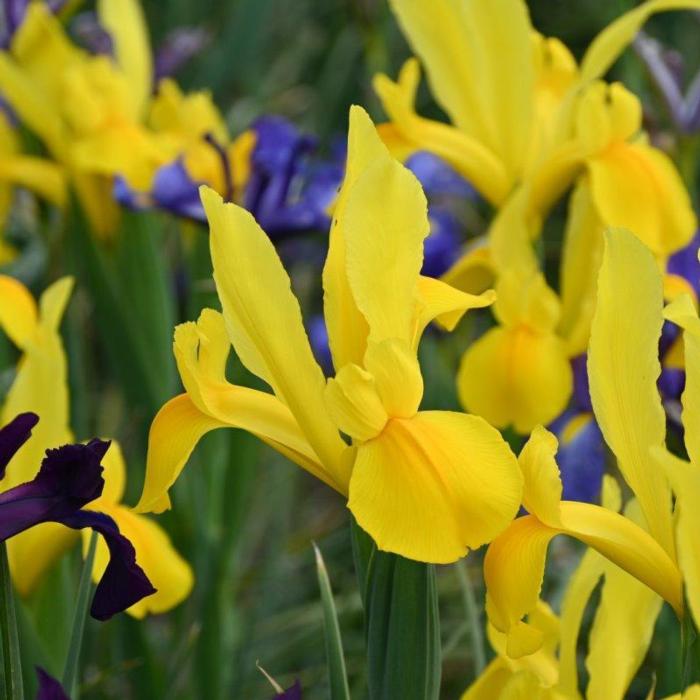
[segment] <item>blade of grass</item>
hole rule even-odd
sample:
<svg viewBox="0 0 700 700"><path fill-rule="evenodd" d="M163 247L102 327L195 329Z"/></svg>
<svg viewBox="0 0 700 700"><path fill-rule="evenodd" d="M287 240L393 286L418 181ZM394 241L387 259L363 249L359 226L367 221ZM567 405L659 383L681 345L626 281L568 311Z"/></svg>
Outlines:
<svg viewBox="0 0 700 700"><path fill-rule="evenodd" d="M12 582L10 574L6 543L3 541L0 545L0 631L2 638L2 643L4 666L4 674L5 696L8 700L23 700L24 696L20 650Z"/></svg>

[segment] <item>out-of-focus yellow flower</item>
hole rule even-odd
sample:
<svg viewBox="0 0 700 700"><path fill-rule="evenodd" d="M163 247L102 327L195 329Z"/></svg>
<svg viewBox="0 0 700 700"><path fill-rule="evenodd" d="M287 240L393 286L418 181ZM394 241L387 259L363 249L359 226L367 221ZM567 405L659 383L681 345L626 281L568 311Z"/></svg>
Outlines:
<svg viewBox="0 0 700 700"><path fill-rule="evenodd" d="M0 326L22 352L16 376L0 412L0 422L5 423L20 412L32 411L41 417L31 438L17 453L8 466L6 477L0 486L3 491L35 477L46 449L71 442L66 358L59 332L60 323L73 286L72 278L64 278L53 284L42 294L38 307L29 291L12 277L0 276ZM121 502L124 489L125 471L119 445L113 441L105 458L105 486L102 496L89 505L111 516L135 548L138 562L158 591L128 610L136 617L167 610L182 601L190 592L193 582L192 570L172 546L166 534L155 522L135 513ZM23 595L29 595L59 556L76 541L78 533L59 524L46 523L26 531L7 542L12 576L18 591ZM98 581L109 558L105 543L100 538L93 575Z"/></svg>
<svg viewBox="0 0 700 700"><path fill-rule="evenodd" d="M186 393L171 400L157 415L151 429L146 481L139 509L160 510L169 506L168 492L200 437L209 430L226 426L242 428L253 433L348 498L348 508L381 549L426 562L451 562L496 536L514 516L520 500L521 479L516 460L498 432L481 418L457 413L418 410L424 392L416 352L424 328L434 318L450 329L468 309L492 303L493 293L475 296L460 292L439 281L420 276L423 240L429 231L425 198L415 176L391 158L366 113L356 106L351 110L346 175L335 209L328 256L323 276L325 313L336 374L327 383L312 354L291 284L269 239L246 210L223 202L212 190L202 188L202 198L209 221L214 277L224 314L205 309L197 323L182 324L175 332L175 353ZM224 372L231 343L245 366L272 387L274 395L228 384Z"/></svg>
<svg viewBox="0 0 700 700"><path fill-rule="evenodd" d="M695 218L680 179L669 159L639 137L641 108L637 99L619 85L607 86L599 81L651 14L666 10L700 8L699 0L650 0L614 21L591 43L579 67L562 42L541 36L533 30L524 0L495 0L486 4L473 0L392 0L391 6L414 51L425 66L432 93L451 121L450 125L416 115L413 103L420 76L417 60L409 59L395 82L380 74L374 84L391 122L381 131L401 155L420 149L432 151L456 167L486 199L499 209L522 189L526 192L525 223L533 235L538 235L541 221L551 205L579 178L588 178L594 207L605 224L629 227L662 257L688 243L695 229Z"/></svg>

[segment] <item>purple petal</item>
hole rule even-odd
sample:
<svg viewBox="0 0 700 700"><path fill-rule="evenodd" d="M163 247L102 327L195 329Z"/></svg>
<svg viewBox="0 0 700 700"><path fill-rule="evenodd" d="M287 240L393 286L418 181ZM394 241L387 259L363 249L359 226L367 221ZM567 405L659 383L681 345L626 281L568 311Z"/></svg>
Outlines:
<svg viewBox="0 0 700 700"><path fill-rule="evenodd" d="M110 443L93 439L88 445L76 444L48 450L36 478L0 494L0 540L4 540L42 522L57 520L70 515L101 495L104 484L100 462Z"/></svg>
<svg viewBox="0 0 700 700"><path fill-rule="evenodd" d="M155 205L176 215L204 222L206 218L199 194L200 183L193 180L187 171L182 160L179 159L158 169L154 178L151 196Z"/></svg>
<svg viewBox="0 0 700 700"><path fill-rule="evenodd" d="M570 423L563 424L558 432L560 444L557 456L563 488L562 499L567 500L579 501L591 503L598 503L602 482L602 478L605 471L605 449L601 431L597 424L591 415L586 423L581 427L567 440L562 439L562 433ZM581 414L576 414L572 419L580 419Z"/></svg>
<svg viewBox="0 0 700 700"><path fill-rule="evenodd" d="M39 684L36 700L70 700L59 681L50 675L43 669L37 666L36 668Z"/></svg>
<svg viewBox="0 0 700 700"><path fill-rule="evenodd" d="M274 696L274 700L302 700L302 691L300 683L298 679L293 685L281 693L279 693Z"/></svg>
<svg viewBox="0 0 700 700"><path fill-rule="evenodd" d="M448 211L437 207L429 207L429 215L431 232L424 242L424 259L421 274L437 278L446 272L458 258L460 252L462 240L460 233L461 227L457 218Z"/></svg>
<svg viewBox="0 0 700 700"><path fill-rule="evenodd" d="M154 61L154 81L156 85L162 78L173 75L208 45L211 39L211 33L202 27L181 27L170 32L165 38L157 50Z"/></svg>
<svg viewBox="0 0 700 700"><path fill-rule="evenodd" d="M661 373L657 381L657 385L664 400L679 400L685 386L685 372L683 369L668 367L662 367Z"/></svg>
<svg viewBox="0 0 700 700"><path fill-rule="evenodd" d="M111 56L114 54L114 46L112 38L100 23L96 13L88 11L81 13L74 18L72 24L72 29L76 36L85 47L93 54Z"/></svg>
<svg viewBox="0 0 700 700"><path fill-rule="evenodd" d="M108 547L110 555L109 562L95 592L91 608L91 614L96 620L104 621L116 614L125 610L144 598L156 592L145 573L136 562L135 550L129 540L120 533L117 525L110 517L102 513L88 510L82 510L57 520L63 524L74 529L90 528L103 536Z"/></svg>
<svg viewBox="0 0 700 700"><path fill-rule="evenodd" d="M36 414L28 412L17 416L9 423L0 429L0 480L4 478L7 465L18 450L29 438L32 430L38 422L39 418Z"/></svg>
<svg viewBox="0 0 700 700"><path fill-rule="evenodd" d="M324 318L322 314L316 314L310 318L307 327L309 339L315 358L324 371L326 375L332 374L333 364L332 357L330 349L328 333Z"/></svg>
<svg viewBox="0 0 700 700"><path fill-rule="evenodd" d="M437 156L426 151L418 151L410 156L406 161L405 166L414 173L420 182L427 196L442 195L449 195L464 198L475 198L475 191L465 179L443 160Z"/></svg>
<svg viewBox="0 0 700 700"><path fill-rule="evenodd" d="M691 285L698 295L700 295L700 262L698 259L698 250L700 247L700 230L698 230L689 244L669 257L667 268L667 272L682 277Z"/></svg>
<svg viewBox="0 0 700 700"><path fill-rule="evenodd" d="M591 402L587 369L587 354L584 353L571 359L571 364L573 372L574 386L573 398L572 402L577 409L584 412L588 412L592 411L592 406Z"/></svg>

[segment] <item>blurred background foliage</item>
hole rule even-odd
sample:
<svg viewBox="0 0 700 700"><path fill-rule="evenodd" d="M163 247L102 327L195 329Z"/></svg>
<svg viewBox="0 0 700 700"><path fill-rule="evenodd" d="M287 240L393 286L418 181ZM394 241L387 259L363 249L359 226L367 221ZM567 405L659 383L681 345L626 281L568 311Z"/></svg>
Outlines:
<svg viewBox="0 0 700 700"><path fill-rule="evenodd" d="M114 698L267 698L273 691L256 666L260 664L283 685L300 676L308 700L328 697L320 603L311 540L322 549L336 597L353 698L364 698L362 612L353 569L347 513L340 498L249 436L237 431L220 431L205 438L174 490L174 508L161 518L179 549L195 568L197 581L192 597L172 613L138 622L123 615L104 625L88 623L82 698ZM135 502L142 483L148 426L158 406L179 390L170 347L174 323L195 319L202 307L218 305L212 284L206 231L153 212L125 216L118 241L108 250L100 249L77 219L64 226L27 206L18 208L9 224L13 234L27 242L24 255L10 270L38 291L58 275L75 272L79 282L63 330L70 365L73 427L80 440L96 434L120 438L129 464L129 502ZM154 46L179 26L202 26L209 34L208 46L177 76L185 89L210 89L234 134L242 132L260 114L280 113L320 138L325 147L344 134L349 104L364 104L377 121L382 116L371 88L371 76L379 70L394 75L410 52L383 0L143 0ZM57 673L65 653L80 560L78 553L63 559L35 597L21 606L28 675L37 659ZM479 552L467 558L466 568L442 567L439 572L444 660L443 697L456 698L473 678L475 661L466 606L467 580L479 602L483 597ZM528 0L534 23L543 34L560 37L579 56L601 27L636 3L620 0ZM449 344L429 335L423 347L427 407L457 408L453 382L458 356L476 330L465 323ZM687 74L691 76L700 60L697 44L698 26L685 15L671 13L651 21L648 32L679 50L688 61ZM636 57L630 51L614 70L645 99L653 138L661 138L668 123ZM324 242L320 235L291 272L306 311L320 309L318 264ZM577 562L578 552L573 544L555 541L547 594L556 602L561 582ZM672 675L675 654L653 651L660 695L675 690L664 678ZM2 339L0 392L9 384L16 355ZM563 210L547 224L548 256L558 260L556 242L561 236ZM249 385L253 380L233 358L229 377ZM673 622L662 616L659 624L669 628L665 651L672 646ZM424 88L419 110L436 113ZM470 218L471 235L488 219L477 215ZM639 674L649 682L650 669Z"/></svg>

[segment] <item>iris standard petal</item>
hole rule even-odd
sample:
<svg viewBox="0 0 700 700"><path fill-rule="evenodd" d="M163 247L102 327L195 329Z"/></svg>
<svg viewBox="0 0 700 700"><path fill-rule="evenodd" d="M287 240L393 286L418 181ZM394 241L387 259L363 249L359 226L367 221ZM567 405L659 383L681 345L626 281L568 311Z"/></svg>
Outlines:
<svg viewBox="0 0 700 700"><path fill-rule="evenodd" d="M370 534L380 549L393 552L414 560L438 563L454 561L467 553L468 548L475 548L493 539L515 515L520 502L522 479L515 457L498 432L479 417L447 412L420 412L412 419L391 419L379 437L358 446L350 483L349 507L362 528Z"/></svg>
<svg viewBox="0 0 700 700"><path fill-rule="evenodd" d="M35 700L70 700L69 695L64 691L60 682L51 676L43 668L36 667L39 686Z"/></svg>
<svg viewBox="0 0 700 700"><path fill-rule="evenodd" d="M238 355L246 367L270 384L278 398L287 405L325 468L341 483L343 470L342 456L345 446L327 414L323 398L325 380L322 371L314 359L304 327L298 302L292 292L289 279L271 242L248 212L232 204L226 204L212 189L202 188L202 199L211 227L210 240L215 282L222 303L227 330Z"/></svg>
<svg viewBox="0 0 700 700"><path fill-rule="evenodd" d="M345 242L347 275L355 303L369 324L369 338L377 343L393 337L410 343L417 290L417 284L423 260L423 242L429 231L426 199L419 182L412 173L390 157L386 150L382 157L377 159L360 174L348 194L343 214L339 221Z"/></svg>
<svg viewBox="0 0 700 700"><path fill-rule="evenodd" d="M36 425L39 419L36 414L27 412L19 415L1 428L0 429L0 480L5 478L5 471L8 464L20 447L30 438L32 430Z"/></svg>
<svg viewBox="0 0 700 700"><path fill-rule="evenodd" d="M660 371L658 344L662 323L663 292L660 273L652 254L634 235L622 229L606 233L604 255L598 278L598 302L592 325L588 364L591 397L595 415L606 441L616 456L620 470L639 500L652 534L672 557L674 552L670 493L665 475L653 465L649 451L651 447L665 445L666 419L656 384Z"/></svg>
<svg viewBox="0 0 700 700"><path fill-rule="evenodd" d="M138 0L98 0L97 9L100 23L109 33L113 43L115 58L121 70L127 78L130 94L133 100L135 119L142 115L150 98L153 86L153 71L151 50L146 22Z"/></svg>

